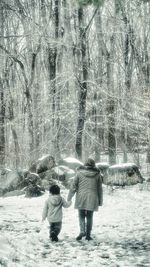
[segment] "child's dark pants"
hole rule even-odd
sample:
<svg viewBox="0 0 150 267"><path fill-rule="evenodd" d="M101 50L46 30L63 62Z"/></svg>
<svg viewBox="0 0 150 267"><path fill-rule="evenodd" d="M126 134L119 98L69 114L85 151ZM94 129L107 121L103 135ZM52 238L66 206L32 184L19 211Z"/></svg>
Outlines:
<svg viewBox="0 0 150 267"><path fill-rule="evenodd" d="M58 236L61 230L62 224L62 222L52 222L54 223L50 223L50 237L52 241L58 241Z"/></svg>

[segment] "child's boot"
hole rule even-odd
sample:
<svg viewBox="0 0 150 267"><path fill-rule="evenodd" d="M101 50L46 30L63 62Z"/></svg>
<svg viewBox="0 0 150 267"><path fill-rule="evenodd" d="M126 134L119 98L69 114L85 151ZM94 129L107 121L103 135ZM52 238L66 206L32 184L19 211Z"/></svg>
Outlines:
<svg viewBox="0 0 150 267"><path fill-rule="evenodd" d="M51 234L50 238L51 240L52 241L58 242L58 238L56 234L52 233Z"/></svg>

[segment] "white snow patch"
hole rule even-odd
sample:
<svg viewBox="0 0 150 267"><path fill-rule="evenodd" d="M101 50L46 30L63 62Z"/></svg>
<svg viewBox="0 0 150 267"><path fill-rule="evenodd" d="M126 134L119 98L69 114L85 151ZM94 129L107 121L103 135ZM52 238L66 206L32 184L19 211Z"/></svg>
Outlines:
<svg viewBox="0 0 150 267"><path fill-rule="evenodd" d="M136 163L123 163L121 164L116 164L109 167L109 169L118 168L131 167L137 166L134 164Z"/></svg>
<svg viewBox="0 0 150 267"><path fill-rule="evenodd" d="M38 161L42 161L46 158L50 156L49 154L47 154L43 155L40 159L39 157Z"/></svg>
<svg viewBox="0 0 150 267"><path fill-rule="evenodd" d="M94 221L92 234L94 240L89 242L85 240L78 242L74 239L79 234L78 217L77 210L74 210L74 198L72 207L63 210L63 222L59 243L52 243L49 239L49 229L48 222L41 224L41 216L45 200L48 198L48 191L42 197L28 199L23 196L3 198L0 198L0 213L1 211L0 228L1 233L0 240L0 266L15 267L49 267L54 266L75 267L79 266L88 267L104 266L113 267L146 267L150 266L149 254L150 242L150 223L149 219L150 209L150 196L149 191L145 190L141 191L138 185L137 186L120 189L114 191L110 194L108 188L104 186L104 204L98 211L94 213ZM61 190L62 196L66 197L68 192L65 188Z"/></svg>
<svg viewBox="0 0 150 267"><path fill-rule="evenodd" d="M67 166L66 166L61 165L57 166L53 168L57 174L61 175L65 173L66 172L70 174L75 174L75 171L67 167Z"/></svg>
<svg viewBox="0 0 150 267"><path fill-rule="evenodd" d="M82 165L83 165L83 163L77 159L72 157L68 157L63 160L70 163L78 163Z"/></svg>
<svg viewBox="0 0 150 267"><path fill-rule="evenodd" d="M97 165L95 166L104 166L109 167L109 164L106 162L100 162L95 164Z"/></svg>

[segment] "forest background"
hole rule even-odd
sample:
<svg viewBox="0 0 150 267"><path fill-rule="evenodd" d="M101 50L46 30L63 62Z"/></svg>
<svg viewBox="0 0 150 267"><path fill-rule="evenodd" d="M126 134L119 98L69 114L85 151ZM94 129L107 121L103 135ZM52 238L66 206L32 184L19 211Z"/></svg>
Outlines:
<svg viewBox="0 0 150 267"><path fill-rule="evenodd" d="M150 1L146 0L70 0L0 0L0 163L0 167L20 168L28 166L35 160L45 154L53 155L56 160L68 156L74 156L83 161L87 156L91 156L97 161L107 161L110 165L117 163L120 159L124 162L133 161L139 166L145 166L146 172L150 172L150 33Z"/></svg>

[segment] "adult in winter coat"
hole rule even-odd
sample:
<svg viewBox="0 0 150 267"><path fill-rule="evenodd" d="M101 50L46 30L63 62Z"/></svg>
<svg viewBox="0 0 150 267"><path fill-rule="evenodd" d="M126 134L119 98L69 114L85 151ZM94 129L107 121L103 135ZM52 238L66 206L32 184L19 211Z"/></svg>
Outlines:
<svg viewBox="0 0 150 267"><path fill-rule="evenodd" d="M52 185L49 189L49 193L50 193L49 197L46 201L43 210L42 217L42 221L43 221L47 218L48 221L50 226L50 237L51 241L58 241L58 236L61 230L62 224L62 219L63 215L62 211L62 207L67 208L71 205L71 202L66 202L66 201L60 194L60 187L57 185Z"/></svg>
<svg viewBox="0 0 150 267"><path fill-rule="evenodd" d="M103 199L102 182L102 177L98 168L96 168L94 159L88 158L88 159L85 164L77 169L77 172L75 177L71 185L68 196L68 201L70 201L76 192L75 205L75 209L78 209L79 217L79 221L80 233L77 237L76 240L80 240L85 236L87 241L92 240L91 236L91 232L93 223L93 215L94 211L97 211L99 206L102 206Z"/></svg>

